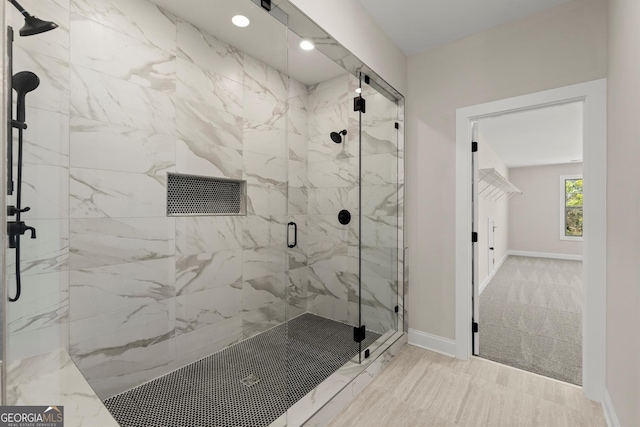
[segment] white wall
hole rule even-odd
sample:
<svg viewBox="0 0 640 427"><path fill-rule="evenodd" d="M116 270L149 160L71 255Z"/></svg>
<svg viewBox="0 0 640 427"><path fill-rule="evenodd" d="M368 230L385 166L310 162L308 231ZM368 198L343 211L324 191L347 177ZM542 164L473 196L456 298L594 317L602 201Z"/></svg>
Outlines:
<svg viewBox="0 0 640 427"><path fill-rule="evenodd" d="M411 277L410 324L413 329L452 339L455 335L455 112L458 108L606 77L607 0L577 0L526 18L409 58L408 79L407 214Z"/></svg>
<svg viewBox="0 0 640 427"><path fill-rule="evenodd" d="M478 235L479 283L482 284L489 275L488 251L488 219L493 218L495 222L494 243L494 259L496 266L505 255L508 249L508 235L509 219L508 200L504 197L498 200L498 196L504 193L494 193L492 197L488 197L492 192L493 186L478 196ZM482 124L480 123L478 142L478 163L479 169L493 168L505 178L509 179L509 170L483 136L482 131ZM480 181L479 191L483 190L488 184Z"/></svg>
<svg viewBox="0 0 640 427"><path fill-rule="evenodd" d="M640 426L640 334L637 329L640 322L640 227L638 220L640 216L640 169L637 164L640 157L639 137L640 133L640 31L640 3L636 0L609 0L608 124L608 148L607 153L608 173L608 191L607 292L607 389L621 426Z"/></svg>
<svg viewBox="0 0 640 427"><path fill-rule="evenodd" d="M291 0L289 1L319 25L329 34L358 57L362 61L402 94L407 94L407 57L380 28L357 0Z"/></svg>
<svg viewBox="0 0 640 427"><path fill-rule="evenodd" d="M582 175L582 162L566 164L516 168L509 169L510 181L524 193L513 197L509 200L509 250L571 255L582 255L582 241L576 241L560 240L560 192L559 176L564 175Z"/></svg>

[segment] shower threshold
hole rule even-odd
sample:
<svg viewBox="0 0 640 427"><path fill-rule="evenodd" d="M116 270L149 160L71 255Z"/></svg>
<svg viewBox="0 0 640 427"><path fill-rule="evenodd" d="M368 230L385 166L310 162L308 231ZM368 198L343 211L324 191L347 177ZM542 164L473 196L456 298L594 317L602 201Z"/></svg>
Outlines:
<svg viewBox="0 0 640 427"><path fill-rule="evenodd" d="M299 400L351 359L358 354L359 346L353 340L353 326L328 319L310 313L306 313L280 325L149 382L105 400L104 404L122 427L187 426L199 427L268 426ZM363 350L379 338L380 334L368 331L362 345Z"/></svg>

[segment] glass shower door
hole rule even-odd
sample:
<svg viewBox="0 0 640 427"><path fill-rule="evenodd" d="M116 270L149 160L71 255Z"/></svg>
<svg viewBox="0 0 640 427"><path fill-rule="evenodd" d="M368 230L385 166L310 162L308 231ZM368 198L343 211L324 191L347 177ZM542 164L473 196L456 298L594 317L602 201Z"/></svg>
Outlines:
<svg viewBox="0 0 640 427"><path fill-rule="evenodd" d="M368 77L362 74L358 80L361 96L359 116L359 160L360 216L359 264L361 325L365 326L367 333L380 336L389 335L398 330L398 220L399 216L398 167L398 108L396 100L386 94L383 89L370 86Z"/></svg>
<svg viewBox="0 0 640 427"><path fill-rule="evenodd" d="M350 111L353 96L350 90L350 75L343 69L317 49L305 50L300 47L302 39L290 30L289 43L290 94L288 109L288 224L295 223L297 227L297 246L288 249L289 277L288 297L289 333L290 342L289 351L290 398L294 402L303 397L338 369L358 355L359 345L354 339L354 327L359 324L357 253L352 251L356 240L357 210L351 202L358 184L357 161L358 128Z"/></svg>

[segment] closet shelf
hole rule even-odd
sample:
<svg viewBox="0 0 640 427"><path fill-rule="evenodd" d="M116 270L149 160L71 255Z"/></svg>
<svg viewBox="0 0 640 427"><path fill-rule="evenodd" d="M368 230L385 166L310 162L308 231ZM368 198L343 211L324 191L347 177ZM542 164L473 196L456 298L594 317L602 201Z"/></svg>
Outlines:
<svg viewBox="0 0 640 427"><path fill-rule="evenodd" d="M488 199L494 201L498 201L504 198L508 199L517 194L522 194L522 192L514 185L493 168L479 169L479 182L485 183L484 188L481 184L479 190L479 195L483 195L485 199Z"/></svg>

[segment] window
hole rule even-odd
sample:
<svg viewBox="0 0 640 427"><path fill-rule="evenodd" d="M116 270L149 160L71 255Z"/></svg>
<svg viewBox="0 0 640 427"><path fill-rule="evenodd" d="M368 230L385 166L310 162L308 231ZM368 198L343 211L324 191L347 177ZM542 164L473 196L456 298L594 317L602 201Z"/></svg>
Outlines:
<svg viewBox="0 0 640 427"><path fill-rule="evenodd" d="M560 240L582 240L583 232L583 177L579 175L560 176L560 236Z"/></svg>

